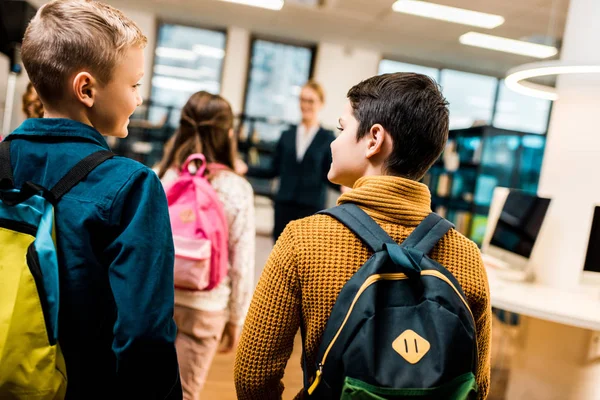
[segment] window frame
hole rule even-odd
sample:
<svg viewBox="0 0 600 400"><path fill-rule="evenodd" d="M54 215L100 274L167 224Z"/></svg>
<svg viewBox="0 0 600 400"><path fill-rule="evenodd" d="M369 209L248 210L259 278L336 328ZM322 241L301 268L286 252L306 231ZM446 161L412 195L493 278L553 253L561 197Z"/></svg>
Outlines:
<svg viewBox="0 0 600 400"><path fill-rule="evenodd" d="M159 18L155 20L156 24L155 35L154 49L152 53L150 85L148 100L148 106L145 117L147 120L149 108L153 105L152 100L152 81L154 77L154 72L156 64L156 50L159 45L160 30L163 25L173 25L210 31L221 33L225 34L224 51L224 55L219 72L218 82L219 82L220 93L223 85L224 68L228 54L227 50L229 37L227 28L213 26L206 24L196 24L180 21L176 19L167 19ZM160 106L166 107L169 105L157 104Z"/></svg>
<svg viewBox="0 0 600 400"><path fill-rule="evenodd" d="M252 68L253 52L254 45L256 41L265 41L280 44L305 48L309 50L311 54L311 60L309 68L309 80L313 78L316 62L316 56L318 44L308 42L298 41L291 39L280 38L267 35L256 34L252 33L250 37L248 55L246 75L244 90L243 104L242 108L241 117L243 119L250 116L247 115L247 99Z"/></svg>

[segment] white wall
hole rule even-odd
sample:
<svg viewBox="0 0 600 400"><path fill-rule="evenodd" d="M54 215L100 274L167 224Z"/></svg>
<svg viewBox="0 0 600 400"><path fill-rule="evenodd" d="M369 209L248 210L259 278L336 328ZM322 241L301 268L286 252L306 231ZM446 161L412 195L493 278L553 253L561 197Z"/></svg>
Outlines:
<svg viewBox="0 0 600 400"><path fill-rule="evenodd" d="M25 115L22 110L22 96L26 91L29 80L27 73L25 71L20 75L18 76L16 85L14 102L13 106L11 124L11 131L17 128L25 119Z"/></svg>
<svg viewBox="0 0 600 400"><path fill-rule="evenodd" d="M26 73L24 71L17 79L14 93L11 95L14 95L13 106L11 118L10 131L13 130L21 124L25 117L22 111L22 95L25 93L27 85L29 81ZM10 65L9 58L2 53L0 56L0 130L2 129L4 122L4 113L8 94L7 92L7 88L9 76L9 69ZM4 136L6 132L0 132L0 136Z"/></svg>
<svg viewBox="0 0 600 400"><path fill-rule="evenodd" d="M230 27L227 31L227 36L226 55L224 60L222 80L221 95L231 103L234 114L238 114L242 112L244 104L244 99L248 65L248 61L250 54L250 32L244 29L236 27Z"/></svg>
<svg viewBox="0 0 600 400"><path fill-rule="evenodd" d="M321 114L321 119L324 126L331 128L335 128L346 101L346 94L351 87L363 80L377 74L379 64L381 57L380 52L357 48L348 48L341 45L330 43L320 43L318 47L315 66L314 79L322 85L326 93L326 103Z"/></svg>
<svg viewBox="0 0 600 400"><path fill-rule="evenodd" d="M0 130L3 125L4 113L6 98L5 99L6 93L6 89L8 76L9 62L9 58L3 54L0 54ZM1 137L5 132L0 132Z"/></svg>
<svg viewBox="0 0 600 400"><path fill-rule="evenodd" d="M145 58L145 73L141 83L143 83L139 90L142 98L146 99L150 96L152 72L152 67L154 59L154 52L156 40L157 28L156 16L151 13L135 10L120 8L131 19L136 22L148 40L148 42L144 52Z"/></svg>
<svg viewBox="0 0 600 400"><path fill-rule="evenodd" d="M532 256L531 262L537 269L539 281L552 287L570 288L578 286L585 259L594 207L600 203L600 188L595 177L600 167L600 136L598 130L597 114L600 107L600 76L587 74L559 75L556 86L559 99L554 102L539 185L539 193L553 199L536 244L536 251ZM595 43L590 42L589 38L600 36L600 28L597 22L600 17L600 3L596 0L577 0L571 2L568 20L563 42L561 60L567 64L596 65L600 64L600 54Z"/></svg>

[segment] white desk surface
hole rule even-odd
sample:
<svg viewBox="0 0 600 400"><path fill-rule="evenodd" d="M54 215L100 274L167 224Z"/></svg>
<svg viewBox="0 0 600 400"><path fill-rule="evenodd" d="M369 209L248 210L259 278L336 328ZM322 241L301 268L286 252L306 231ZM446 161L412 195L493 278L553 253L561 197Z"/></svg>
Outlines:
<svg viewBox="0 0 600 400"><path fill-rule="evenodd" d="M577 288L571 291L559 290L538 284L534 282L515 282L501 279L497 277L493 269L487 268L488 278L490 286L491 302L494 307L527 316L567 325L591 330L600 331L600 288L593 290L589 288Z"/></svg>

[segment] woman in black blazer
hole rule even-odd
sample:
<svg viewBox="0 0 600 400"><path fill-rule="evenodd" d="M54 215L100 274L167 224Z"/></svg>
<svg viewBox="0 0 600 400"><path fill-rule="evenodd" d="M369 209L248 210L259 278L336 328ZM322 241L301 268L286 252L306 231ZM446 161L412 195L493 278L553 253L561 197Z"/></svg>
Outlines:
<svg viewBox="0 0 600 400"><path fill-rule="evenodd" d="M313 81L309 81L302 89L300 96L300 105L302 116L301 124L292 127L282 133L276 148L270 168L266 169L249 168L247 175L260 178L280 178L279 190L275 198L274 209L275 213L273 235L275 241L289 222L309 216L325 208L327 196L327 186L340 190L338 186L329 182L327 176L331 163L331 155L330 144L335 138L333 132L319 126L318 115L324 103L324 92L321 86Z"/></svg>

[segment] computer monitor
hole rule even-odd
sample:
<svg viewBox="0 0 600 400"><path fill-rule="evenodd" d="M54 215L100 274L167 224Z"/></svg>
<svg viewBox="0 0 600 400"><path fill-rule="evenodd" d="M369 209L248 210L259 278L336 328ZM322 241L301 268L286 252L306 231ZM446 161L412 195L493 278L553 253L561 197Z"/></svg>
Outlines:
<svg viewBox="0 0 600 400"><path fill-rule="evenodd" d="M524 191L501 188L495 191L494 197L488 220L488 232L483 246L484 262L501 270L514 271L522 275L515 274L515 279L525 279L528 271L527 265L532 252L551 200Z"/></svg>
<svg viewBox="0 0 600 400"><path fill-rule="evenodd" d="M600 284L600 206L595 206L588 243L582 278L584 284Z"/></svg>

